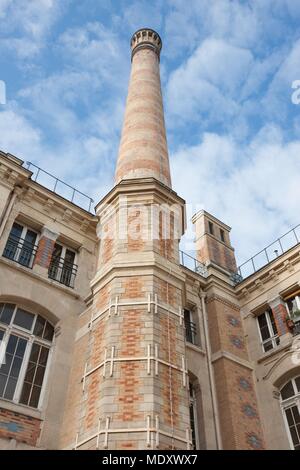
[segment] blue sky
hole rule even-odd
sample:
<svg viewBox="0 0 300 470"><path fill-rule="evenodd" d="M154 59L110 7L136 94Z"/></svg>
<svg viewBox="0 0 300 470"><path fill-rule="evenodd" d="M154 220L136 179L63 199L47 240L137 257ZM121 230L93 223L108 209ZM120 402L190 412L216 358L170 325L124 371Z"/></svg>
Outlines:
<svg viewBox="0 0 300 470"><path fill-rule="evenodd" d="M135 30L145 26L158 30L163 40L161 71L167 131L174 189L194 208L187 211L190 218L192 211L202 207L233 227L232 238L240 263L300 221L299 203L300 197L300 106L292 103L292 83L300 78L300 1L296 0L151 0L0 0L0 79L6 82L7 103L0 106L0 148L39 165L90 195L97 201L111 188L121 129L130 69L129 39Z"/></svg>

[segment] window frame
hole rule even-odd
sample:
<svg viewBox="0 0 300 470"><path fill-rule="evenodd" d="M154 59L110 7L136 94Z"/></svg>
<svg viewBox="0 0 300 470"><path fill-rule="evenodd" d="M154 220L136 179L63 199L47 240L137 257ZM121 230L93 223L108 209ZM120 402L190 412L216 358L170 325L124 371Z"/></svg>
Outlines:
<svg viewBox="0 0 300 470"><path fill-rule="evenodd" d="M184 317L185 337L186 342L195 346L198 346L198 342L200 345L200 337L198 341L197 340L199 335L198 332L199 329L197 324L194 320L195 313L193 309L191 308L186 307L185 309L184 307ZM185 313L187 312L189 313L189 317L188 321L190 326L189 331L190 332L192 341L189 341L187 333L186 323L185 318Z"/></svg>
<svg viewBox="0 0 300 470"><path fill-rule="evenodd" d="M55 334L54 325L44 317L27 309L25 311L35 316L32 323L31 330L12 324L18 309L24 309L18 304L13 304L10 302L2 302L0 303L14 305L14 311L10 321L9 325L0 321L0 330L4 332L2 340L7 344L10 337L12 335L26 340L26 346L16 385L12 399L10 399L0 396L0 400L6 401L16 405L29 408L37 411L41 411L43 406L45 391L52 359L53 350L55 342ZM33 344L37 344L48 349L48 356L37 406L33 406L26 404L20 402L23 387ZM51 341L47 340L38 336L33 333L38 316L42 317L46 321L53 327L53 336Z"/></svg>
<svg viewBox="0 0 300 470"><path fill-rule="evenodd" d="M61 247L62 248L61 252L61 256L59 258L59 263L62 262L62 266L60 269L58 266L55 276L50 276L49 274L52 261L52 255L50 262L48 270L48 278L60 283L61 284L66 286L67 287L74 288L75 284L75 282L78 270L78 266L77 262L78 256L78 252L71 248L58 241L55 241L55 245L53 246L57 245ZM67 250L68 250L74 254L73 267L75 267L75 273L71 272L71 280L73 275L74 276L73 283L71 281L69 284L65 284L67 283L61 281L62 274L64 267L65 258Z"/></svg>
<svg viewBox="0 0 300 470"><path fill-rule="evenodd" d="M28 231L29 230L34 233L36 234L35 244L33 245L37 247L39 243L40 237L41 236L40 232L35 229L32 228L28 225L18 221L19 220L14 220L12 224L2 253L2 257L4 257L4 253L12 231L14 224L17 224L22 227L22 231L20 236L20 240L23 240L22 246L23 247L26 235ZM5 257L5 259L7 259L16 263L17 263L26 268L32 269L33 265L34 258L37 252L33 252L31 255L30 261L28 266L24 265L21 263L19 263L19 256L17 260L16 258L15 260L15 255L13 258ZM22 248L18 249L22 250Z"/></svg>
<svg viewBox="0 0 300 470"><path fill-rule="evenodd" d="M299 309L300 311L300 296L299 294L295 294L294 298L293 296L288 299L285 301L285 305L287 310L287 312L289 315L290 317L291 313L291 312L288 305L288 300L290 300L295 299L298 311Z"/></svg>
<svg viewBox="0 0 300 470"><path fill-rule="evenodd" d="M267 353L279 346L280 342L280 337L278 333L274 334L271 318L270 320L270 310L272 314L275 322L274 314L270 308L268 308L262 313L256 316L256 321L259 334L260 342L262 349L264 353ZM264 340L263 340L260 326L258 318L262 316L264 314L266 319L269 335L270 333L270 337ZM272 344L272 348L265 350L265 346L268 342ZM278 344L277 342L278 339Z"/></svg>
<svg viewBox="0 0 300 470"><path fill-rule="evenodd" d="M300 376L296 376L287 381L280 389L280 405L281 409L288 438L291 450L295 450L295 446L292 439L290 428L287 418L286 414L286 410L296 406L298 409L299 416L300 414L300 388L298 392L298 389L295 380L300 377ZM286 386L290 381L293 386L294 391L294 395L286 399L282 399L281 394L282 389ZM299 446L300 444L300 434L297 429L297 434L299 434Z"/></svg>

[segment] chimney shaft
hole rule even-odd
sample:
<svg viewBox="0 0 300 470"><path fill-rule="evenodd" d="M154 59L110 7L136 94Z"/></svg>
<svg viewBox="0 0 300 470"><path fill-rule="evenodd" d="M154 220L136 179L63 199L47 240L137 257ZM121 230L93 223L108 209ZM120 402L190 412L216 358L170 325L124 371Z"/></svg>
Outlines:
<svg viewBox="0 0 300 470"><path fill-rule="evenodd" d="M160 52L162 45L160 37L155 31L145 28L136 32L131 39L132 66L125 115L115 177L117 183L125 179L145 178L153 177L171 188L171 183L164 117L160 80L159 63Z"/></svg>

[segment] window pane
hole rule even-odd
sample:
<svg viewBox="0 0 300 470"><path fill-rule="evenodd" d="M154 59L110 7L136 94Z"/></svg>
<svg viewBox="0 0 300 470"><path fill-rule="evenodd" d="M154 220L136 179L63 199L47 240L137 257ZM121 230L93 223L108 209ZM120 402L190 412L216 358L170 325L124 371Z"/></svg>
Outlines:
<svg viewBox="0 0 300 470"><path fill-rule="evenodd" d="M281 396L283 400L284 400L291 397L295 395L294 389L291 381L290 380L281 390Z"/></svg>
<svg viewBox="0 0 300 470"><path fill-rule="evenodd" d="M28 405L34 407L38 407L38 403L40 395L42 385L45 373L45 368L47 361L49 350L35 343L32 346L29 362L21 395L20 402Z"/></svg>
<svg viewBox="0 0 300 470"><path fill-rule="evenodd" d="M29 405L33 407L38 407L38 403L40 395L41 389L41 387L35 386L33 386L31 394L31 396L30 400Z"/></svg>
<svg viewBox="0 0 300 470"><path fill-rule="evenodd" d="M300 377L297 377L295 380L298 392L300 392Z"/></svg>
<svg viewBox="0 0 300 470"><path fill-rule="evenodd" d="M6 353L10 354L14 354L17 345L18 339L18 337L14 335L10 335L7 346L6 351Z"/></svg>
<svg viewBox="0 0 300 470"><path fill-rule="evenodd" d="M18 343L16 350L16 356L23 358L25 351L27 343L27 341L25 339L21 338L19 338Z"/></svg>
<svg viewBox="0 0 300 470"><path fill-rule="evenodd" d="M40 365L44 365L45 366L47 362L49 351L49 349L48 348L42 347L40 355L39 362Z"/></svg>
<svg viewBox="0 0 300 470"><path fill-rule="evenodd" d="M8 375L11 367L13 357L14 356L10 354L6 354L5 358L5 362L2 365L0 369L0 373L6 375Z"/></svg>
<svg viewBox="0 0 300 470"><path fill-rule="evenodd" d="M25 381L27 382L31 382L33 381L36 367L36 364L32 362L29 362L26 373L25 377Z"/></svg>
<svg viewBox="0 0 300 470"><path fill-rule="evenodd" d="M27 405L28 404L31 388L31 384L26 382L25 381L22 390L20 401L20 403Z"/></svg>
<svg viewBox="0 0 300 470"><path fill-rule="evenodd" d="M35 379L34 381L35 385L41 386L43 381L45 371L45 367L41 366L38 366L36 372Z"/></svg>
<svg viewBox="0 0 300 470"><path fill-rule="evenodd" d="M30 361L33 362L37 363L38 361L39 354L40 350L40 346L38 344L34 343L32 346L30 358Z"/></svg>
<svg viewBox="0 0 300 470"><path fill-rule="evenodd" d="M296 424L300 424L300 417L298 408L296 406L292 408L294 409L293 410L294 420Z"/></svg>
<svg viewBox="0 0 300 470"><path fill-rule="evenodd" d="M260 329L262 340L264 341L270 338L271 336L267 322L265 313L258 317L258 321Z"/></svg>
<svg viewBox="0 0 300 470"><path fill-rule="evenodd" d="M34 245L36 240L37 234L34 232L28 229L25 238L25 244L29 246L30 245Z"/></svg>
<svg viewBox="0 0 300 470"><path fill-rule="evenodd" d="M299 442L296 430L294 426L290 427L290 432L294 446L295 445L299 444Z"/></svg>
<svg viewBox="0 0 300 470"><path fill-rule="evenodd" d="M15 316L13 323L16 325L28 330L31 330L34 318L34 315L21 309L18 309Z"/></svg>
<svg viewBox="0 0 300 470"><path fill-rule="evenodd" d="M54 332L54 328L48 321L46 324L44 335L43 337L45 340L52 341Z"/></svg>
<svg viewBox="0 0 300 470"><path fill-rule="evenodd" d="M289 426L293 425L294 423L292 413L290 409L288 409L285 411L287 419Z"/></svg>
<svg viewBox="0 0 300 470"><path fill-rule="evenodd" d="M13 378L9 378L7 383L4 395L4 398L11 400L13 399L13 397L15 390L17 382L17 379Z"/></svg>
<svg viewBox="0 0 300 470"><path fill-rule="evenodd" d="M62 252L62 246L57 244L55 244L54 247L51 260L51 264L53 263L55 264L60 260Z"/></svg>
<svg viewBox="0 0 300 470"><path fill-rule="evenodd" d="M3 375L0 372L0 395L2 398L4 390L6 383L7 377Z"/></svg>
<svg viewBox="0 0 300 470"><path fill-rule="evenodd" d="M68 249L66 251L64 263L65 264L69 266L72 266L74 264L75 254L74 252Z"/></svg>
<svg viewBox="0 0 300 470"><path fill-rule="evenodd" d="M23 360L24 353L26 348L27 341L24 339L11 334L9 338L6 350L5 362L0 368L1 379L0 396L9 399L13 399L13 397Z"/></svg>
<svg viewBox="0 0 300 470"><path fill-rule="evenodd" d="M2 310L0 306L0 320L1 322L6 324L10 324L13 312L14 312L15 306L14 304L0 304L2 306Z"/></svg>
<svg viewBox="0 0 300 470"><path fill-rule="evenodd" d="M43 319L39 314L38 317L37 317L34 329L34 335L41 337L43 337L44 328L45 326L46 321L47 320Z"/></svg>
<svg viewBox="0 0 300 470"><path fill-rule="evenodd" d="M10 374L11 377L18 378L18 377L22 362L22 359L17 357L15 357L13 361L11 369Z"/></svg>
<svg viewBox="0 0 300 470"><path fill-rule="evenodd" d="M1 341L4 335L4 331L0 330L0 341Z"/></svg>

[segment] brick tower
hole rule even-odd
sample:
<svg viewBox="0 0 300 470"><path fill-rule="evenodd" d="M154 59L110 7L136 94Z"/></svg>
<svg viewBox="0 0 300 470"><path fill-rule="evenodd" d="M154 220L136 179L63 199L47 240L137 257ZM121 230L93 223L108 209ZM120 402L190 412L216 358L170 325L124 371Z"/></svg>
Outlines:
<svg viewBox="0 0 300 470"><path fill-rule="evenodd" d="M169 165L159 73L159 60L162 43L159 35L151 29L141 29L134 34L131 41L132 68L124 124L116 172L116 186L97 206L99 246L98 264L95 276L91 283L92 294L87 301L88 308L80 317L63 428L62 446L67 448L90 449L189 449L191 445L189 410L188 374L186 365L182 291L183 279L179 264L179 241L184 228L184 202L171 188Z"/></svg>

